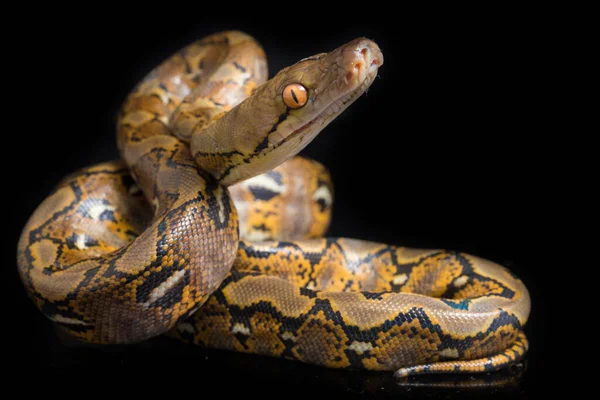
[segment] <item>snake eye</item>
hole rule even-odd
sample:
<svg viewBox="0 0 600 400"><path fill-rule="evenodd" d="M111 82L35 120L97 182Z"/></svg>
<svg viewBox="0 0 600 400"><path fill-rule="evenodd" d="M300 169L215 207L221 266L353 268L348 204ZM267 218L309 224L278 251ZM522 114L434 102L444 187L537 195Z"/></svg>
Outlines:
<svg viewBox="0 0 600 400"><path fill-rule="evenodd" d="M286 86L283 92L283 101L289 108L296 109L303 107L307 103L308 97L307 89L302 85L297 83L293 83Z"/></svg>

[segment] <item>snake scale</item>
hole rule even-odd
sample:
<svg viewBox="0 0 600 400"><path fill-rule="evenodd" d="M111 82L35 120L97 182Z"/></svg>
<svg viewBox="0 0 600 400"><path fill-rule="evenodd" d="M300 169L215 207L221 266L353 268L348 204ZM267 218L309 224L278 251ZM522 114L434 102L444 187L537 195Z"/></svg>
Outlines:
<svg viewBox="0 0 600 400"><path fill-rule="evenodd" d="M414 249L345 238L323 238L331 216L333 189L330 176L322 164L296 156L322 129L369 88L384 60L376 43L362 37L331 51L300 60L268 80L265 53L257 42L245 33L233 31L213 34L182 49L153 70L127 97L117 122L117 141L122 159L79 170L64 179L29 219L19 241L17 258L20 275L30 297L46 316L78 339L94 343L132 343L163 334L203 346L288 358L329 367L396 371L397 376L430 373L465 373L498 370L520 359L529 347L522 329L529 315L530 299L524 284L504 267L472 255L451 251Z"/></svg>

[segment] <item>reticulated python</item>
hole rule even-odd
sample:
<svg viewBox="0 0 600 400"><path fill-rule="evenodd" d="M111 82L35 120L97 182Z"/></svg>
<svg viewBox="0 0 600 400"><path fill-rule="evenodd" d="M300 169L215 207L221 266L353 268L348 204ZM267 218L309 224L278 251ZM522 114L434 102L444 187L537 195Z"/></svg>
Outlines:
<svg viewBox="0 0 600 400"><path fill-rule="evenodd" d="M93 343L126 343L139 341L164 333L200 345L289 358L330 367L396 371L398 377L419 373L492 371L520 359L528 347L522 330L530 310L529 295L523 283L502 266L467 254L437 250L418 250L350 239L321 239L329 224L333 196L331 180L325 168L313 161L293 157L371 85L384 58L376 44L361 37L333 51L301 60L268 80L264 50L250 37L237 31L212 35L181 50L150 73L128 96L118 120L117 139L123 161L104 163L77 172L66 178L30 217L18 246L18 267L26 289L40 311L77 338Z"/></svg>

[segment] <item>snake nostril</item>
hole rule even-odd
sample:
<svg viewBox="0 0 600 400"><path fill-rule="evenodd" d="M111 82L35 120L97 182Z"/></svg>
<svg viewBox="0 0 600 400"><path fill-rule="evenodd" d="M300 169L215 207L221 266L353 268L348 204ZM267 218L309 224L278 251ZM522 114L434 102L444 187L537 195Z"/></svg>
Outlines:
<svg viewBox="0 0 600 400"><path fill-rule="evenodd" d="M363 63L359 61L360 62L355 62L352 67L346 74L346 82L349 83L356 77L356 78L360 77L362 69L363 69Z"/></svg>
<svg viewBox="0 0 600 400"><path fill-rule="evenodd" d="M363 63L361 62L357 62L356 64L355 62L354 69L356 75L360 74L360 72L363 66Z"/></svg>
<svg viewBox="0 0 600 400"><path fill-rule="evenodd" d="M369 65L371 53L371 49L367 46L363 47L355 48L352 51L351 60L349 64L346 68L346 72L345 79L349 85L355 78L359 80L361 76Z"/></svg>
<svg viewBox="0 0 600 400"><path fill-rule="evenodd" d="M351 71L349 71L348 73L347 71L346 78L346 82L348 82L349 83L352 79L354 75L355 74Z"/></svg>

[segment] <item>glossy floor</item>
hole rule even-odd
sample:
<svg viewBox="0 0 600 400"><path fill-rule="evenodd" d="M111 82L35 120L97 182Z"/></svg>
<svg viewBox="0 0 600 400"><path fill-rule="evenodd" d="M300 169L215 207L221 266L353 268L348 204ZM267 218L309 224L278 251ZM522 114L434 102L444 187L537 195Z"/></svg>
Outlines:
<svg viewBox="0 0 600 400"><path fill-rule="evenodd" d="M77 381L105 374L130 379L138 385L143 382L147 390L154 380L180 382L194 382L223 390L230 395L264 395L268 397L284 393L291 393L309 398L316 393L336 398L400 396L404 398L504 398L523 399L528 398L532 388L532 381L540 372L532 368L530 359L537 357L530 353L524 361L502 371L484 374L424 376L405 379L395 379L390 372L376 372L326 369L294 361L201 348L187 345L165 337L156 338L141 344L125 346L92 346L75 341L41 318L38 333L43 333L48 340L29 349L35 360L36 369L44 370L49 374ZM192 392L196 390L184 385L183 389Z"/></svg>

